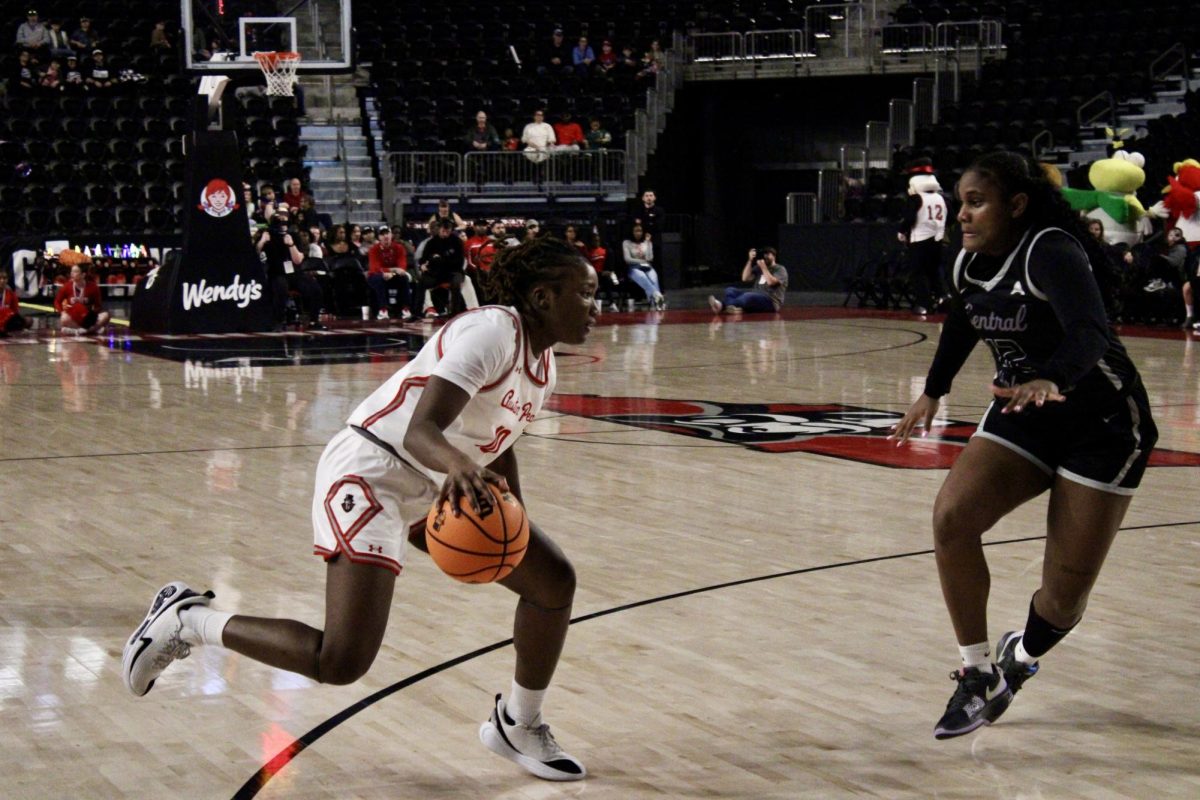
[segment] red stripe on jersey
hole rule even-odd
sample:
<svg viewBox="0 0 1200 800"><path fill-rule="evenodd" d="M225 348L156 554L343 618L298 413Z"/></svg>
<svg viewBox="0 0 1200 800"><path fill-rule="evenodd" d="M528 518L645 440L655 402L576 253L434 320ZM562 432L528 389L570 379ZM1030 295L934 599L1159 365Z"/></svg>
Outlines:
<svg viewBox="0 0 1200 800"><path fill-rule="evenodd" d="M489 305L469 310L459 314L442 328L437 335L436 346L437 356L440 361L444 353L442 342L442 338L446 331L453 323L469 314L495 308L500 310L512 317L516 329L515 333L518 337L516 344L518 350L522 349L522 341L520 337L524 330L519 317L506 307L494 305ZM480 393L489 391L502 384L508 374L517 363L518 355L514 352L513 361L498 380L490 384L481 387L478 391Z"/></svg>
<svg viewBox="0 0 1200 800"><path fill-rule="evenodd" d="M429 382L429 376L408 377L401 383L396 395L384 408L372 415L364 421L361 427L368 428L373 424L402 406L410 389L423 387Z"/></svg>
<svg viewBox="0 0 1200 800"><path fill-rule="evenodd" d="M482 452L489 453L498 453L505 440L513 431L502 426L496 426L494 439L488 445L477 445Z"/></svg>

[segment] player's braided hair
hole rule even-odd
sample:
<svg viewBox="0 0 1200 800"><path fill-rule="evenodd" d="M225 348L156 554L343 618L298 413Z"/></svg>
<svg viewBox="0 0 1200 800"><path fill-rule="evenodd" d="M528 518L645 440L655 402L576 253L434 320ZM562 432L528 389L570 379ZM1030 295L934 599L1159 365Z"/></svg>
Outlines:
<svg viewBox="0 0 1200 800"><path fill-rule="evenodd" d="M1053 227L1061 228L1074 236L1084 248L1102 296L1106 310L1111 320L1118 308L1119 281L1111 261L1089 232L1079 214L1070 207L1058 186L1049 179L1040 164L1019 154L1005 151L999 151L986 154L975 160L967 170L985 177L998 187L1006 200L1019 193L1025 193L1029 198L1027 208L1018 223L1035 230Z"/></svg>
<svg viewBox="0 0 1200 800"><path fill-rule="evenodd" d="M571 271L586 263L576 248L557 238L547 236L533 239L504 250L498 254L489 273L488 287L490 296L497 304L513 306L529 313L528 298L530 290L538 283L558 283Z"/></svg>

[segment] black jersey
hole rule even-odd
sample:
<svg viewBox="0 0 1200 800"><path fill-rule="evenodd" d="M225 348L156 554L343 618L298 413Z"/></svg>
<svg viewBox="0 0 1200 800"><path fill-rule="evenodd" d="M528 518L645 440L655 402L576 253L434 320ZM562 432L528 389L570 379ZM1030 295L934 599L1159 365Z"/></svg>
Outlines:
<svg viewBox="0 0 1200 800"><path fill-rule="evenodd" d="M1129 392L1141 379L1120 341L1108 326L1100 292L1083 246L1070 234L1056 227L1026 232L1017 247L1005 258L960 252L954 267L953 280L957 301L952 304L927 381L925 394L937 398L946 393L977 340L985 341L996 361L996 385L1013 386L1039 378L1053 381L1070 401L1104 401Z"/></svg>

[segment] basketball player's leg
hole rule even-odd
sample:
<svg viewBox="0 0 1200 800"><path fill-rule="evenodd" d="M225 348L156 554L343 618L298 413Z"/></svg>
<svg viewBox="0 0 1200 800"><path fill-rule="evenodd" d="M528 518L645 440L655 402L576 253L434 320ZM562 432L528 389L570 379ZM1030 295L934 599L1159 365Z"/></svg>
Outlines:
<svg viewBox="0 0 1200 800"><path fill-rule="evenodd" d="M991 438L973 437L956 461L934 505L935 555L944 598L958 640L961 668L952 674L957 684L944 712L934 727L934 736L941 739L963 735L993 721L1006 709L1012 698L1001 671L993 665L987 634L987 605L990 588L990 575L982 547L982 535L1006 514L1048 488L1051 478L1041 466Z"/></svg>
<svg viewBox="0 0 1200 800"><path fill-rule="evenodd" d="M514 622L514 647L516 651L516 680L520 685L532 690L544 690L549 686L566 638L575 589L575 575L573 566L559 547L537 526L531 523L529 548L518 567L499 583L520 596Z"/></svg>
<svg viewBox="0 0 1200 800"><path fill-rule="evenodd" d="M1051 484L1051 477L1038 466L1020 454L992 440L976 436L970 440L955 462L935 501L933 517L935 555L944 598L960 647L987 641L986 607L990 588L990 576L982 546L982 535L1012 510L1046 490Z"/></svg>
<svg viewBox="0 0 1200 800"><path fill-rule="evenodd" d="M341 685L351 683L365 675L378 652L384 635L393 597L396 576L390 569L374 565L355 563L340 555L327 562L326 604L324 630L319 630L295 620L234 615L226 624L221 639L223 646L268 665L300 674L318 682ZM185 622L189 612L183 612Z"/></svg>
<svg viewBox="0 0 1200 800"><path fill-rule="evenodd" d="M578 780L586 776L586 770L580 761L562 750L542 720L542 702L558 662L569 625L575 587L575 570L562 551L537 527L531 524L529 547L521 563L501 584L520 596L514 623L514 645L516 652L516 671L510 694L504 699L497 695L491 716L480 728L480 740L492 751L518 764L538 777L560 781Z"/></svg>

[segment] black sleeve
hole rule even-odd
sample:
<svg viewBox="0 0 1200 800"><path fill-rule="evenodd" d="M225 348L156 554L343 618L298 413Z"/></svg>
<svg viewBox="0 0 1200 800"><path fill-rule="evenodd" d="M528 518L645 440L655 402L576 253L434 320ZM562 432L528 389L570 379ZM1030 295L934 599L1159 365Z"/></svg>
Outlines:
<svg viewBox="0 0 1200 800"><path fill-rule="evenodd" d="M1108 348L1107 318L1098 284L1092 273L1085 251L1071 236L1062 233L1052 232L1044 235L1030 252L1027 276L1037 293L1043 294L1052 307L1064 333L1062 342L1037 377L1053 381L1063 393L1074 387L1080 379L1096 366Z"/></svg>
<svg viewBox="0 0 1200 800"><path fill-rule="evenodd" d="M927 376L924 391L925 395L937 399L949 392L954 378L965 362L979 339L978 333L971 325L961 301L956 299L952 303L941 333L935 355Z"/></svg>
<svg viewBox="0 0 1200 800"><path fill-rule="evenodd" d="M908 195L905 206L904 212L898 230L907 236L916 224L919 212L922 206L922 200L918 194Z"/></svg>

